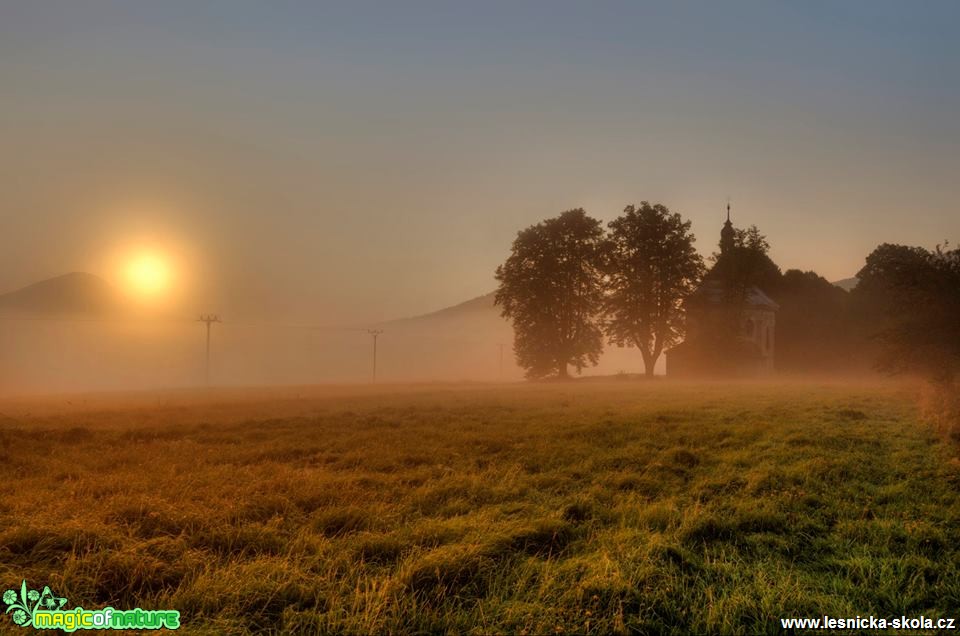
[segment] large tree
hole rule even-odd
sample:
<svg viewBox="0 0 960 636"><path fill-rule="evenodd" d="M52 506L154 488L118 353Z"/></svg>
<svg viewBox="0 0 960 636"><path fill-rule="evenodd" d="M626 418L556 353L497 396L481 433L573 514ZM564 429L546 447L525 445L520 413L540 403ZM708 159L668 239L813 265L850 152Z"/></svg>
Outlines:
<svg viewBox="0 0 960 636"><path fill-rule="evenodd" d="M777 284L765 290L780 306L776 319L776 366L778 370L794 372L860 372L869 370L871 359L871 342L864 332L863 325L853 311L850 293L828 281L814 272L791 269L784 273Z"/></svg>
<svg viewBox="0 0 960 636"><path fill-rule="evenodd" d="M643 201L638 207L631 205L626 207L622 216L609 223L607 292L604 305L606 317L604 323L611 344L637 346L643 358L646 375L652 376L657 362L663 350L679 341L682 336L683 322L683 302L695 289L704 271L703 260L694 247L695 236L690 232L691 223L662 205Z"/></svg>
<svg viewBox="0 0 960 636"><path fill-rule="evenodd" d="M879 339L884 347L879 363L880 368L893 373L906 372L918 373L938 383L949 384L960 374L960 249L939 247L932 251L917 247L883 244L867 257L865 266L857 275L860 281L854 293L862 305L874 308L883 317L879 329Z"/></svg>
<svg viewBox="0 0 960 636"><path fill-rule="evenodd" d="M603 294L602 290L604 235L600 222L588 216L583 209L573 209L519 232L507 261L496 270L496 279L500 282L495 298L495 304L501 307L502 315L512 320L515 334L514 350L518 364L524 368L528 378L541 378L555 374L562 379L568 377L568 366L573 365L579 373L587 364L596 365L602 350L602 333L598 323Z"/></svg>

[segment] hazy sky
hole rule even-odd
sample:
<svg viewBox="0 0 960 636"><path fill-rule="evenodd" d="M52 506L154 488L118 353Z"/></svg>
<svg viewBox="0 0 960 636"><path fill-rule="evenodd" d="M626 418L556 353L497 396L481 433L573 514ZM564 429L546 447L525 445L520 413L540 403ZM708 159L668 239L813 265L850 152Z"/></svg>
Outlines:
<svg viewBox="0 0 960 636"><path fill-rule="evenodd" d="M659 201L693 220L701 252L713 251L729 195L737 225L757 224L772 243L772 256L784 268L814 269L832 280L853 275L874 245L886 241L931 246L945 239L960 240L960 37L960 2L934 2L525 2L121 2L0 0L0 254L0 290L68 271L85 270L116 279L115 255L144 243L174 252L195 308L239 315L279 314L323 322L384 319L431 310L487 292L517 230L573 206L609 221L629 202Z"/></svg>

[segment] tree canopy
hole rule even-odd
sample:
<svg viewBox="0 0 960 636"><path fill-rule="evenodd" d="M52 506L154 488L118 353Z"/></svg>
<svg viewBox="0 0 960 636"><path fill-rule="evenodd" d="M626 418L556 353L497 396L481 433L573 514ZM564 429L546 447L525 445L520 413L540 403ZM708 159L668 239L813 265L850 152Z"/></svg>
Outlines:
<svg viewBox="0 0 960 636"><path fill-rule="evenodd" d="M861 372L870 370L870 356L874 351L865 333L864 325L854 310L850 294L814 272L791 269L785 272L776 284L765 290L780 306L776 320L777 345L775 363L778 370L798 372Z"/></svg>
<svg viewBox="0 0 960 636"><path fill-rule="evenodd" d="M769 290L775 287L781 276L781 270L768 255L770 244L754 224L748 229L735 228L732 244L720 253L713 253L714 263L706 278L723 280L734 302L741 300L750 286L754 285L764 290Z"/></svg>
<svg viewBox="0 0 960 636"><path fill-rule="evenodd" d="M501 307L502 315L512 320L515 334L514 350L518 364L525 368L527 378L541 378L555 374L562 378L568 376L568 365L574 366L578 373L586 366L596 364L602 351L602 333L599 322L603 294L604 234L600 221L592 218L582 209L573 209L518 232L507 261L497 269L495 278L499 283L494 303Z"/></svg>
<svg viewBox="0 0 960 636"><path fill-rule="evenodd" d="M632 205L626 207L622 216L609 223L607 292L604 303L605 315L604 325L611 343L620 345L627 344L636 346L643 357L646 375L653 375L655 365L663 350L679 342L683 334L683 302L695 289L704 271L703 260L694 247L695 236L690 232L691 223L662 205L642 201L639 207Z"/></svg>
<svg viewBox="0 0 960 636"><path fill-rule="evenodd" d="M873 251L858 274L860 282L855 291L858 296L881 311L883 318L878 335L883 347L879 368L893 373L916 372L938 382L949 382L955 379L960 369L960 249L940 246L933 250L899 245L883 244Z"/></svg>

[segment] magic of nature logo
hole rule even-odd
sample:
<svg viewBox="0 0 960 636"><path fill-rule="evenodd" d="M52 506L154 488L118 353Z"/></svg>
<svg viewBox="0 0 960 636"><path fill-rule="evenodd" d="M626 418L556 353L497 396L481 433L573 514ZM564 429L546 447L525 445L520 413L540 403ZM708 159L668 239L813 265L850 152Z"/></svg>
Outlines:
<svg viewBox="0 0 960 636"><path fill-rule="evenodd" d="M9 589L3 592L2 600L7 606L5 613L11 616L12 621L19 626L47 630L59 630L71 632L81 629L136 629L145 630L166 628L172 630L178 629L180 625L180 612L175 610L145 610L138 608L127 610L116 610L111 607L89 610L79 607L68 610L63 609L67 602L66 598L56 596L47 585L40 591L28 588L26 580L23 580L19 590Z"/></svg>

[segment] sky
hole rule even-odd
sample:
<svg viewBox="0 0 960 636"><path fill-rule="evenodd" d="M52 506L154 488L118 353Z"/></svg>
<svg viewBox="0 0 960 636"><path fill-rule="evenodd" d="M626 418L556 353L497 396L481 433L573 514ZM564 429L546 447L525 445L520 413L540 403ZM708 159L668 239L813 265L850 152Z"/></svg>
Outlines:
<svg viewBox="0 0 960 636"><path fill-rule="evenodd" d="M714 251L729 196L737 226L756 224L771 242L771 255L782 268L812 269L833 281L854 275L874 246L887 241L929 247L960 236L960 118L959 3L955 2L450 2L133 2L0 0L0 255L0 291L70 271L89 271L116 282L123 259L143 246L163 252L174 263L182 307L232 316L342 323L382 320L430 311L489 292L517 230L576 206L607 222L631 202L658 201L690 219L704 255Z"/></svg>

